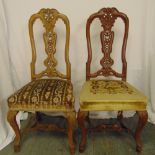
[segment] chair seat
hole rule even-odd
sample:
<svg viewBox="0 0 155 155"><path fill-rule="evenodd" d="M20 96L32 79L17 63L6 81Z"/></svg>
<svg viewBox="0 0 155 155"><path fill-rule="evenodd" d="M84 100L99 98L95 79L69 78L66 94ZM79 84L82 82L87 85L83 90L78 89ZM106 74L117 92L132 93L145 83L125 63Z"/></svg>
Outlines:
<svg viewBox="0 0 155 155"><path fill-rule="evenodd" d="M80 109L84 111L96 111L101 110L99 111L119 110L135 110L137 111L146 110L147 100L146 96L144 95L130 84L124 81L112 80L89 80L91 81L86 81L84 84L80 94Z"/></svg>
<svg viewBox="0 0 155 155"><path fill-rule="evenodd" d="M8 103L10 110L20 110L44 111L64 111L68 109L73 109L74 105L73 106L74 101L73 92L73 88L71 82L69 81L57 79L38 79L40 80L35 80L29 83L23 87L15 93L8 98Z"/></svg>

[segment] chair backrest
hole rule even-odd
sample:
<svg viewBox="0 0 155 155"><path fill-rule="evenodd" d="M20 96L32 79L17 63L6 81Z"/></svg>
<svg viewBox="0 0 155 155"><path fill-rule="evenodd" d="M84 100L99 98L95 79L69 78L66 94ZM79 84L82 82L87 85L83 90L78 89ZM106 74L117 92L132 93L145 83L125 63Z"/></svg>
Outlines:
<svg viewBox="0 0 155 155"><path fill-rule="evenodd" d="M98 11L99 12L93 14L88 18L86 28L87 45L88 51L88 59L86 65L86 80L89 80L90 78L94 78L98 76L114 76L120 78L125 81L126 80L127 68L126 55L125 57L126 52L126 48L128 35L129 23L128 17L123 13L119 12L116 8L102 8L102 9ZM102 48L103 57L100 62L102 68L97 71L93 73L92 74L90 70L92 58L92 51L90 33L90 26L93 20L96 19L97 17L100 21L103 28L103 31L101 31L100 36ZM123 40L121 57L122 61L122 73L119 73L115 71L111 68L114 63L114 62L110 55L112 51L112 46L114 38L114 31L112 31L112 28L117 18L121 18L124 21L125 27L124 35Z"/></svg>
<svg viewBox="0 0 155 155"><path fill-rule="evenodd" d="M71 78L71 66L69 60L69 49L70 31L70 27L68 18L64 15L60 13L55 9L42 9L37 13L32 15L29 21L29 32L32 50L32 54L31 71L31 76L32 80L44 77L44 76L51 77L56 77L70 80ZM43 38L45 45L45 51L47 55L47 57L45 61L44 62L46 69L42 71L43 72L37 74L35 71L36 55L36 49L34 37L33 26L36 19L40 19L42 22L44 29L45 27L45 31L43 34ZM54 56L54 55L56 51L56 46L57 36L56 32L54 32L55 25L58 19L61 19L64 23L66 27L66 34L65 53L66 73L67 74L64 74L60 72L56 69L57 63L58 63Z"/></svg>

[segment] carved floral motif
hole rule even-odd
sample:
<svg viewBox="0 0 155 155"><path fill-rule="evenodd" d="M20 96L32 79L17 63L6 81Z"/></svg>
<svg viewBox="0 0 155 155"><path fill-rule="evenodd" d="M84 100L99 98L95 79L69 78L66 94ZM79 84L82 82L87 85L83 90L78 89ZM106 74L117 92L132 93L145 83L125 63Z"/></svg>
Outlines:
<svg viewBox="0 0 155 155"><path fill-rule="evenodd" d="M119 78L122 78L122 80L125 80L126 78L127 65L125 55L127 41L128 33L128 27L129 29L128 22L128 17L124 14L120 12L115 8L103 8L96 13L92 14L87 21L87 29L86 34L87 40L88 54L88 58L86 66L86 79L89 80L90 78L94 78L98 76L115 76ZM101 60L100 61L101 66L103 66L100 69L93 73L91 73L91 69L92 53L91 41L90 32L91 23L92 23L94 19L96 19L97 17L100 21L103 28L103 29L100 34L101 44L103 56ZM123 40L121 57L122 61L122 73L120 73L116 71L112 68L113 63L114 65L114 61L111 57L113 41L114 41L114 32L112 29L117 18L121 18L123 21L125 25L125 28Z"/></svg>
<svg viewBox="0 0 155 155"><path fill-rule="evenodd" d="M99 18L101 22L103 29L103 30L100 35L102 48L102 52L104 55L100 62L100 63L102 66L104 71L101 72L107 72L105 73L109 74L111 70L111 66L112 66L114 62L110 56L110 55L112 51L112 47L114 36L114 32L112 31L111 30L117 17L113 14L118 11L115 9L104 8L99 11L99 16L100 14Z"/></svg>
<svg viewBox="0 0 155 155"><path fill-rule="evenodd" d="M31 78L34 79L38 79L45 76L50 77L57 77L65 79L70 79L71 77L71 66L69 60L69 47L70 31L70 27L68 18L63 14L59 13L56 9L42 9L37 13L32 15L29 21L29 31L32 49L32 54L31 73ZM42 23L44 28L45 28L45 32L43 34L43 38L45 46L45 51L47 55L47 57L44 61L45 69L39 73L36 73L35 68L35 66L37 58L37 54L35 44L34 34L33 30L33 26L34 22L38 19L40 19ZM57 33L56 35L55 29L55 25L58 19L60 19L64 22L66 29L66 30L65 51L64 49L65 56L66 74L63 73L57 70L57 68L56 68L58 63L55 57L56 49Z"/></svg>
<svg viewBox="0 0 155 155"><path fill-rule="evenodd" d="M46 70L47 74L51 76L57 76L57 72L55 66L56 68L57 62L57 61L54 57L54 55L56 51L56 45L57 35L54 31L55 24L57 20L58 11L57 11L54 9L42 9L40 12L40 14L44 20L43 21L44 26L46 31L43 35L44 40L45 44L45 52L46 50L47 57L44 62L45 66L47 67Z"/></svg>
<svg viewBox="0 0 155 155"><path fill-rule="evenodd" d="M100 17L100 20L104 29L107 30L111 30L112 26L113 26L115 21L117 17L116 15L115 17L115 13L118 13L118 10L115 8L104 8L102 9L98 12Z"/></svg>

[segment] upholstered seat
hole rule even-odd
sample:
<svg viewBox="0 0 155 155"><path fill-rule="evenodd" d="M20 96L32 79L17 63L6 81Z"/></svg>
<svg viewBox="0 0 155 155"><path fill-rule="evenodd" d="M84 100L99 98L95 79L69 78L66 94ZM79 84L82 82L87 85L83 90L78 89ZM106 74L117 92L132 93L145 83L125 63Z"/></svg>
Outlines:
<svg viewBox="0 0 155 155"><path fill-rule="evenodd" d="M127 72L126 49L128 36L129 24L129 20L126 14L120 12L115 8L103 8L93 14L88 18L86 26L86 33L88 53L88 58L86 64L86 81L84 84L80 93L80 109L78 113L78 123L81 129L81 139L79 147L79 151L82 152L84 151L86 147L87 131L89 131L88 127L85 122L89 120L89 112L98 111L118 111L117 118L118 122L111 124L101 124L95 127L89 127L91 131L101 131L107 129L119 131L126 131L134 136L136 143L136 151L139 152L142 150L141 133L143 128L147 122L148 114L146 108L147 102L147 98L139 91L127 82ZM101 56L100 64L101 66L97 68L92 70L92 61L96 53L93 50L91 37L92 39L93 35L91 35L93 21L98 19L102 27L103 28L100 33L100 43L96 42L96 47L100 45L103 56ZM116 25L115 22L117 19L121 19L124 24L124 34L122 39L121 54L121 59L120 63L122 63L121 67L121 71L118 71L118 68L113 64L118 60L114 57L120 57L119 54L115 53L116 49L114 48L117 46L113 45L114 41L116 44L116 39L120 37L114 37L120 33L114 33L120 31L121 27L112 28ZM130 110L136 111L139 117L138 124L134 134L123 122L123 111L132 111ZM114 79L116 80L109 80Z"/></svg>
<svg viewBox="0 0 155 155"><path fill-rule="evenodd" d="M38 79L40 80L35 80L29 83L23 87L15 93L8 98L8 100L9 108L13 110L25 110L25 108L28 110L43 111L55 111L60 110L65 111L67 107L73 108L74 99L73 94L73 88L71 82L69 81L57 79Z"/></svg>
<svg viewBox="0 0 155 155"><path fill-rule="evenodd" d="M59 12L55 9L43 8L39 12L32 15L29 20L29 32L32 51L31 72L31 82L24 86L8 98L8 103L9 109L7 117L8 121L12 127L15 133L15 137L14 150L16 152L20 151L21 135L18 125L16 121L16 116L19 111L30 112L34 112L36 115L36 121L30 128L31 130L36 131L55 131L53 130L62 131L67 131L70 154L73 155L75 151L75 147L73 139L73 135L76 119L76 114L74 109L74 105L73 88L71 81L71 65L69 59L69 53L70 31L70 25L67 16ZM58 20L63 22L66 28L65 43L65 47L63 56L61 60L56 60L55 54L57 51L57 36L59 36L55 27ZM62 128L58 125L52 122L42 123L40 112L54 112L59 114L63 112L67 121L67 128ZM37 48L36 49L38 42L41 38L44 42L45 52L45 59L39 59L41 51ZM41 28L41 34L38 30L38 33L43 35L37 35L34 31L34 24L38 20L41 22L44 28L44 32ZM44 66L43 70L37 69L38 65L35 64L38 60L42 60ZM58 63L63 66L67 70L63 72L59 71Z"/></svg>
<svg viewBox="0 0 155 155"><path fill-rule="evenodd" d="M147 102L147 98L138 90L128 83L124 81L112 80L88 80L90 81L86 81L83 86L80 95L80 107L82 111L87 110L85 111L94 110L101 110L105 111L112 110L145 110L146 108Z"/></svg>

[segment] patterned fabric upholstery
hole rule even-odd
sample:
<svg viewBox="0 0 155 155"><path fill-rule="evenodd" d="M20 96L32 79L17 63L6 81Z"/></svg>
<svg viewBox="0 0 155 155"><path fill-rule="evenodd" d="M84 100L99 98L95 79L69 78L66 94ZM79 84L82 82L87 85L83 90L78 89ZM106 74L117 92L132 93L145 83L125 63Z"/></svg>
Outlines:
<svg viewBox="0 0 155 155"><path fill-rule="evenodd" d="M15 110L35 110L42 111L61 110L66 110L66 108L71 109L69 108L73 108L74 97L73 96L73 88L71 82L69 81L57 79L38 79L40 80L35 80L29 83L8 98L8 104L10 109Z"/></svg>
<svg viewBox="0 0 155 155"><path fill-rule="evenodd" d="M109 110L145 110L146 108L147 103L147 99L143 94L128 83L123 81L113 80L91 80L84 83L80 96L80 101L81 109L84 110Z"/></svg>

